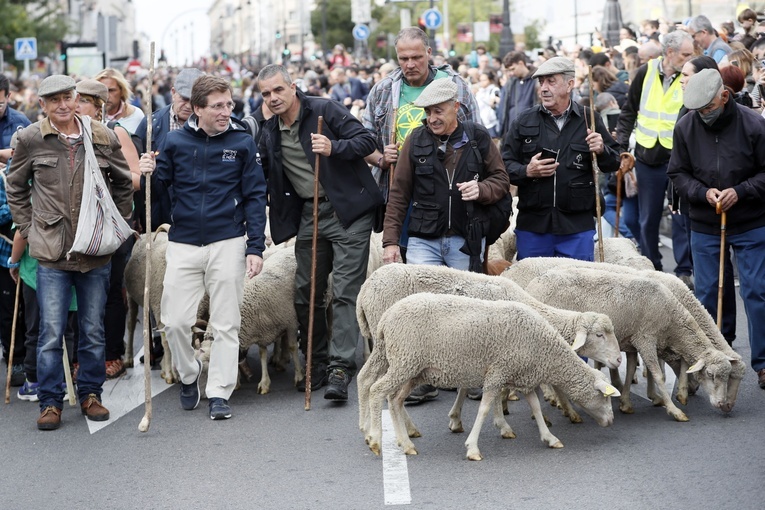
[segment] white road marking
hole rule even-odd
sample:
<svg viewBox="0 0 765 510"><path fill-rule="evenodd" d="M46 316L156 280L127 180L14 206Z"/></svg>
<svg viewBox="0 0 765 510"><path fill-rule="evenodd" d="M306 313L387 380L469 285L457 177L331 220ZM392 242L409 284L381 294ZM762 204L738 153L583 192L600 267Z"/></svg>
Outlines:
<svg viewBox="0 0 765 510"><path fill-rule="evenodd" d="M103 404L110 411L110 420L102 422L96 422L85 419L91 435L96 432L113 423L136 408L144 405L144 387L145 382L144 375L144 368L139 360L144 351L142 347L134 359L134 368L130 368L121 376L115 379L105 381L103 385L102 400ZM151 370L151 391L153 397L176 385L169 385L161 378L159 370ZM136 428L141 418L136 418Z"/></svg>
<svg viewBox="0 0 765 510"><path fill-rule="evenodd" d="M640 364L635 372L638 376L638 383L630 386L630 392L647 400L651 400L647 396L647 380L642 375L645 364L639 355ZM664 365L665 371L665 387L669 395L672 396L674 389L676 378L674 371L667 365ZM620 377L624 380L626 373L626 361L620 364L619 369Z"/></svg>
<svg viewBox="0 0 765 510"><path fill-rule="evenodd" d="M406 456L397 444L390 414L388 410L382 410L382 455L384 491L384 505L400 505L411 504L411 496Z"/></svg>

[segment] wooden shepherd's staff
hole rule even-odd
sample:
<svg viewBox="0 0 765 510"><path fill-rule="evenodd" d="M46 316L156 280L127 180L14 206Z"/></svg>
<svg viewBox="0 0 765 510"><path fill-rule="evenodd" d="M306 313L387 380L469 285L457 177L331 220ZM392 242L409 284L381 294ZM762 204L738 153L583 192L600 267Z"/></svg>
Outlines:
<svg viewBox="0 0 765 510"><path fill-rule="evenodd" d="M151 222L151 175L147 175L145 179L145 237L146 249L143 319L144 359L145 394L145 413L138 427L140 432L147 432L150 426L152 415L151 377L151 346L150 301L150 284L152 247ZM155 54L155 43L153 40L150 46L149 91L149 100L143 104L147 120L146 143L146 151L151 153L152 131L151 92L153 88L153 81ZM128 353L131 357L134 353Z"/></svg>
<svg viewBox="0 0 765 510"><path fill-rule="evenodd" d="M597 225L599 262L604 262L604 249L602 231L602 214L600 201L599 182L598 180L599 170L596 153L591 150L593 179L595 187L596 211ZM590 125L593 132L595 132L596 126L594 108L594 97L592 71L592 66L588 66L589 89L590 109Z"/></svg>
<svg viewBox="0 0 765 510"><path fill-rule="evenodd" d="M12 323L10 345L8 353L8 360L6 381L5 394L5 404L10 404L10 388L13 364L13 359L15 344L16 330L18 315L19 300L21 284L21 278L20 273L17 277L15 296L14 312Z"/></svg>
<svg viewBox="0 0 765 510"><path fill-rule="evenodd" d="M719 330L722 331L723 311L724 279L725 253L726 249L726 234L727 224L726 212L722 210L721 202L719 200L716 204L716 213L721 215L721 222L720 261L719 266L718 289L717 312L717 325Z"/></svg>
<svg viewBox="0 0 765 510"><path fill-rule="evenodd" d="M311 385L312 355L314 324L315 313L314 308L316 289L316 277L318 230L319 175L320 165L320 154L316 152L315 159L313 199L313 222L312 243L311 266L308 332L306 358L306 370L305 379L306 383L305 396L305 410L308 411L311 407ZM317 135L321 135L323 126L323 116L318 117Z"/></svg>

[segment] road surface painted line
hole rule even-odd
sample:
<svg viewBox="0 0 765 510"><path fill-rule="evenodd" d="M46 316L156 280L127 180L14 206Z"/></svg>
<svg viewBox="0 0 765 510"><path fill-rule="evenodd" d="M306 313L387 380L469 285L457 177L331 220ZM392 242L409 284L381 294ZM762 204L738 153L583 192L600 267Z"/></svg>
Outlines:
<svg viewBox="0 0 765 510"><path fill-rule="evenodd" d="M407 464L406 456L396 443L395 433L389 410L382 410L382 455L384 491L384 505L400 505L411 504L411 496Z"/></svg>

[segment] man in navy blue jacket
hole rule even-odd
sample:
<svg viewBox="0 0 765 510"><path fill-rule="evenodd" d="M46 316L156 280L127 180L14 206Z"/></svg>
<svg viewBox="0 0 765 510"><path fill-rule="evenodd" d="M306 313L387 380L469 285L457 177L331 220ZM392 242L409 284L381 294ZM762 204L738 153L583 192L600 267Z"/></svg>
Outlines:
<svg viewBox="0 0 765 510"><path fill-rule="evenodd" d="M228 400L236 385L239 347L240 310L245 272L250 279L262 269L262 253L265 247L265 225L266 185L256 146L242 123L230 117L234 106L229 81L206 74L195 81L190 100L194 113L183 127L168 134L162 151L157 159L151 187L160 193L172 186L171 209L172 219L166 256L167 265L162 300L162 320L175 367L181 379L181 406L187 410L196 409L200 398L198 382L202 366L194 357L190 336L199 302L206 291L210 298L210 314L209 323L216 335L211 352L206 390L209 401L211 419L228 419L231 415ZM152 155L143 155L140 164L142 173L151 173L155 167Z"/></svg>
<svg viewBox="0 0 765 510"><path fill-rule="evenodd" d="M355 354L359 330L355 310L357 295L366 276L370 238L375 208L383 203L383 197L364 158L375 151L375 138L344 106L332 100L307 96L297 90L284 66L268 65L259 73L258 82L264 100L274 116L267 120L261 132L260 145L268 181L271 234L276 244L297 235L295 250L297 262L295 305L301 332L301 344L305 352L309 313L313 223L314 169L316 155L320 155L319 172L319 202L315 309L311 389L317 389L327 384L325 400L347 401L347 387L356 369ZM332 272L332 331L328 332L324 298L330 272ZM324 120L322 135L316 134L319 116Z"/></svg>

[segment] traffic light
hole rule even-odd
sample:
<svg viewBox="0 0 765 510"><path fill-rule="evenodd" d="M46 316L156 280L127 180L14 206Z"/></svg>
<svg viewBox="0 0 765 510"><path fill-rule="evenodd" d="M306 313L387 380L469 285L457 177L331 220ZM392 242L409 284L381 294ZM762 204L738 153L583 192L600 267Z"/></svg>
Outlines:
<svg viewBox="0 0 765 510"><path fill-rule="evenodd" d="M282 35L280 31L278 30L277 29L275 36L276 39L281 39Z"/></svg>
<svg viewBox="0 0 765 510"><path fill-rule="evenodd" d="M418 25L420 29L426 32L427 32L427 29L424 17L422 17L422 16L418 18Z"/></svg>
<svg viewBox="0 0 765 510"><path fill-rule="evenodd" d="M291 56L291 52L285 43L284 49L282 51L282 56L283 62L289 62Z"/></svg>
<svg viewBox="0 0 765 510"><path fill-rule="evenodd" d="M456 55L456 51L453 43L450 47L449 51L448 53L449 57L455 57Z"/></svg>

